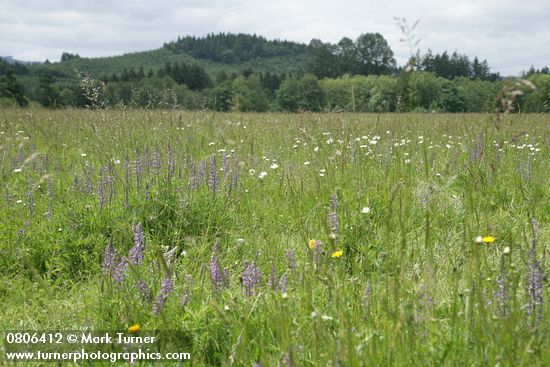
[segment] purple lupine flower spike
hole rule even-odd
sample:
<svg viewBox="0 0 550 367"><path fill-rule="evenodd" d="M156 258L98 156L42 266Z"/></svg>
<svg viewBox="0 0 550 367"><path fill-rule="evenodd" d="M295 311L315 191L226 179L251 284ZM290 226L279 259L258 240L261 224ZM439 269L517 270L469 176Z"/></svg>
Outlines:
<svg viewBox="0 0 550 367"><path fill-rule="evenodd" d="M283 293L283 294L287 292L288 278L287 273L284 273L280 280L280 285L281 293Z"/></svg>
<svg viewBox="0 0 550 367"><path fill-rule="evenodd" d="M143 230L140 222L138 225L134 227L134 245L129 253L128 260L130 264L135 265L140 265L143 260L144 239Z"/></svg>
<svg viewBox="0 0 550 367"><path fill-rule="evenodd" d="M115 258L115 251L112 239L111 239L105 249L103 258L102 267L102 271L104 275L108 275L112 268L114 264Z"/></svg>
<svg viewBox="0 0 550 367"><path fill-rule="evenodd" d="M228 178L229 174L230 167L229 156L225 155L227 154L222 154L222 167L224 175L224 182L226 182Z"/></svg>
<svg viewBox="0 0 550 367"><path fill-rule="evenodd" d="M217 171L215 156L212 156L210 162L209 166L208 185L210 192L214 193L214 195L217 191L219 186L219 180L218 176Z"/></svg>
<svg viewBox="0 0 550 367"><path fill-rule="evenodd" d="M127 265L126 259L123 258L119 255L114 263L117 264L113 266L113 270L111 272L111 276L116 282L121 283L124 281L124 275Z"/></svg>
<svg viewBox="0 0 550 367"><path fill-rule="evenodd" d="M144 301L149 301L151 297L151 292L149 287L146 282L142 279L140 279L137 284L137 287L141 296Z"/></svg>
<svg viewBox="0 0 550 367"><path fill-rule="evenodd" d="M191 293L191 288L192 288L194 284L194 280L190 275L186 275L185 277L184 284L185 284L182 295L180 300L180 304L182 308L185 308L187 304L189 301Z"/></svg>
<svg viewBox="0 0 550 367"><path fill-rule="evenodd" d="M217 252L217 245L215 245L213 251L212 250L212 255L209 266L212 290L215 291L222 287L223 285L223 276L216 256Z"/></svg>
<svg viewBox="0 0 550 367"><path fill-rule="evenodd" d="M257 287L259 286L261 276L259 270L257 266L257 262L256 260L251 264L246 261L244 263L244 269L241 275L243 290L245 295L250 297L254 295Z"/></svg>
<svg viewBox="0 0 550 367"><path fill-rule="evenodd" d="M535 249L536 241L533 239L529 257L530 257L530 261L526 279L526 289L528 297L528 302L526 306L527 313L532 318L535 329L537 329L542 320L543 312L543 274L539 263L536 258L536 254Z"/></svg>
<svg viewBox="0 0 550 367"><path fill-rule="evenodd" d="M169 276L168 276L162 280L161 285L161 292L164 296L168 296L172 291L174 286L172 278Z"/></svg>
<svg viewBox="0 0 550 367"><path fill-rule="evenodd" d="M328 220L329 228L331 233L331 237L335 240L337 239L339 231L339 224L337 214L338 203L337 196L333 193L330 197L330 210L328 216Z"/></svg>
<svg viewBox="0 0 550 367"><path fill-rule="evenodd" d="M228 268L224 268L223 275L223 284L225 288L229 288L230 286L230 273Z"/></svg>
<svg viewBox="0 0 550 367"><path fill-rule="evenodd" d="M173 282L172 278L168 275L161 282L161 288L159 293L154 303L152 308L153 310L153 314L156 316L161 312L164 306L169 294L173 291Z"/></svg>

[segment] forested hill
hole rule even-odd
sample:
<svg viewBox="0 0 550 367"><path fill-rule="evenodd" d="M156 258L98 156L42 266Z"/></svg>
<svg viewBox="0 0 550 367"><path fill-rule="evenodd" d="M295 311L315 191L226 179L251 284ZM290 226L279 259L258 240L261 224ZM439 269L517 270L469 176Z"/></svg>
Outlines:
<svg viewBox="0 0 550 367"><path fill-rule="evenodd" d="M307 45L286 41L270 40L254 35L220 33L216 35L211 34L203 38L191 37L185 37L166 44L160 49L125 54L119 56L92 58L83 58L76 54L64 53L60 62L49 63L46 67L60 75L72 76L75 70L86 72L97 78L107 75L120 74L125 70L151 69L155 72L169 63L187 63L200 65L213 78L222 70L228 74L235 73L239 74L244 71L284 73L289 74L302 73L306 52ZM37 65L33 68L40 69L43 65Z"/></svg>
<svg viewBox="0 0 550 367"><path fill-rule="evenodd" d="M286 58L289 60L300 60L306 52L307 45L284 40L268 40L262 36L243 34L220 33L218 34L210 34L203 38L199 38L192 36L180 38L176 41L165 44L164 48L179 54L185 54L200 59L208 60L223 64L240 64L252 60L270 58Z"/></svg>

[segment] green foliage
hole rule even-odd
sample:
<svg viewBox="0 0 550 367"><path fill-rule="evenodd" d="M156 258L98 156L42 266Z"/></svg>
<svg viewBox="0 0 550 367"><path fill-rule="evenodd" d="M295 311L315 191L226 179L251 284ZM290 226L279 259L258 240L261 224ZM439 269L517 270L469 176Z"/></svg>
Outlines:
<svg viewBox="0 0 550 367"><path fill-rule="evenodd" d="M284 81L278 91L276 101L278 106L281 110L294 112L299 111L321 111L324 107L325 94L316 77L311 74L307 74L298 80L291 78Z"/></svg>
<svg viewBox="0 0 550 367"><path fill-rule="evenodd" d="M263 112L269 110L269 103L265 91L262 89L259 76L255 75L248 76L250 77L238 76L232 83L233 94L232 97L232 104L236 111L245 112Z"/></svg>
<svg viewBox="0 0 550 367"><path fill-rule="evenodd" d="M397 89L398 83L397 79L387 76L381 76L376 79L375 84L371 91L371 97L368 103L368 108L369 112L391 112L395 111L397 104Z"/></svg>
<svg viewBox="0 0 550 367"><path fill-rule="evenodd" d="M459 54L454 51L450 58L446 50L442 55L439 54L433 55L430 49L427 53L419 58L418 66L420 71L432 72L439 76L448 79L453 79L459 77L464 77L476 80L476 79L495 81L499 79L498 73L491 73L489 66L486 60L481 61L476 57L470 63L468 56Z"/></svg>
<svg viewBox="0 0 550 367"><path fill-rule="evenodd" d="M320 78L328 77L333 78L347 73L352 74L375 75L388 74L395 70L396 65L393 53L387 42L381 34L377 33L366 33L360 35L355 42L345 36L339 43L335 45L315 39L311 41L307 49L308 58L305 67L306 71L310 72Z"/></svg>
<svg viewBox="0 0 550 367"><path fill-rule="evenodd" d="M58 88L53 84L54 80L53 73L48 69L43 69L39 76L38 85L38 101L44 106L53 108L61 105L61 99Z"/></svg>
<svg viewBox="0 0 550 367"><path fill-rule="evenodd" d="M356 42L356 48L358 67L358 73L365 75L372 75L389 74L396 66L395 60L393 57L393 52L390 48L387 42L381 34L377 33L367 33L359 36Z"/></svg>
<svg viewBox="0 0 550 367"><path fill-rule="evenodd" d="M13 100L20 106L28 106L28 101L23 92L21 85L18 83L13 70L10 68L8 68L5 73L5 74L0 77L0 98L8 100Z"/></svg>
<svg viewBox="0 0 550 367"><path fill-rule="evenodd" d="M530 93L525 96L524 104L522 108L524 111L541 112L550 112L550 74L546 73L541 73L539 74L534 74L529 77L529 80L535 85L537 89Z"/></svg>

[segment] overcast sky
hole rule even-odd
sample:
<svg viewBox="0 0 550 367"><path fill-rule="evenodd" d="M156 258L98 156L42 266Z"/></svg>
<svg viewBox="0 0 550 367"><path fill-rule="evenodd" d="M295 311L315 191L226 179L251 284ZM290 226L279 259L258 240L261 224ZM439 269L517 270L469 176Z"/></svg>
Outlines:
<svg viewBox="0 0 550 367"><path fill-rule="evenodd" d="M429 48L438 53L447 50L487 59L493 70L505 75L516 75L533 65L538 68L550 64L550 0L418 0L404 1L382 0L346 0L334 1L312 0L272 0L268 1L238 0L132 0L0 0L0 55L31 61L58 60L63 51L79 54L84 57L106 56L159 48L164 43L186 35L205 35L212 32L234 32L255 33L271 39L277 38L308 43L313 37L328 42L336 42L345 36L355 39L360 33L379 32L388 40L399 64L404 64L409 53L408 45L398 40L403 36L395 24L394 16L405 17L411 23L420 18L420 22L415 32L422 42L418 46L422 53Z"/></svg>

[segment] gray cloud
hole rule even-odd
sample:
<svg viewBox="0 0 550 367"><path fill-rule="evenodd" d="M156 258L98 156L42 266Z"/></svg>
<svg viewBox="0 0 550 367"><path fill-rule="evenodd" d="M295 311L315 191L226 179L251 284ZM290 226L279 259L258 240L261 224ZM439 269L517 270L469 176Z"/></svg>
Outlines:
<svg viewBox="0 0 550 367"><path fill-rule="evenodd" d="M364 32L380 32L387 39L401 65L409 56L408 46L399 41L402 36L395 25L394 16L405 16L411 23L417 19L422 20L415 33L422 40L419 46L422 52L430 48L435 52L456 51L488 60L493 69L505 75L517 74L533 65L540 67L550 64L550 49L546 45L550 39L550 8L546 0L533 0L523 3L510 0L463 0L459 2L444 0L415 0L406 2L359 0L326 1L314 0L297 1L293 0L264 1L242 0L197 0L187 1L165 0L150 1L66 0L35 1L31 0L0 0L0 55L9 56L24 60L58 60L63 50L89 57L113 55L161 47L163 43L185 35L205 35L211 32L242 32L259 34L267 37L307 42L314 38L335 42L345 36L353 38Z"/></svg>

